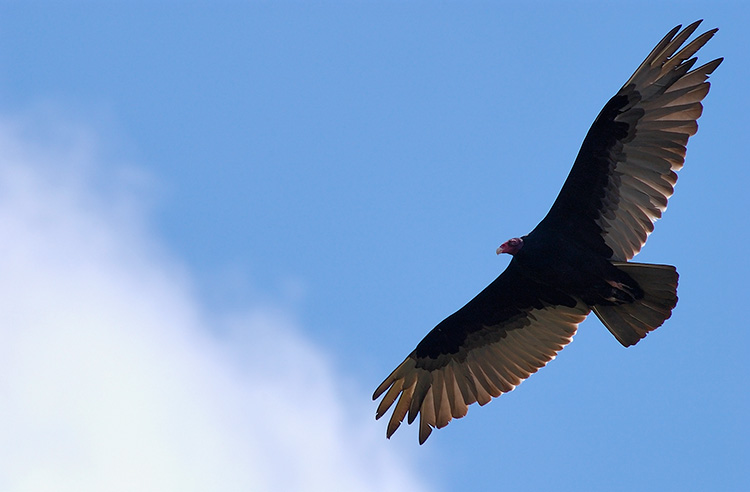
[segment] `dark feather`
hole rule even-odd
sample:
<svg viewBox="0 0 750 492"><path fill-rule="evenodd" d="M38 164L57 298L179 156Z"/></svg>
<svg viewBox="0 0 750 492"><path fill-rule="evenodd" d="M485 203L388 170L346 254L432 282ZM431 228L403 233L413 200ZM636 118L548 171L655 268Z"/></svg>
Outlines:
<svg viewBox="0 0 750 492"><path fill-rule="evenodd" d="M627 263L643 246L665 209L684 161L688 139L696 133L703 100L709 90L708 76L721 64L721 58L693 69L696 60L693 56L717 31L709 30L682 47L698 27L700 20L681 30L678 25L661 40L616 95L607 102L587 134L572 168L551 210L535 229L507 251L515 256L505 271L477 296L430 331L405 360L377 388L372 398L383 396L375 417L380 418L396 403L386 430L389 438L406 418L410 424L419 416L419 439L422 444L434 429L444 427L451 419L465 416L471 403L485 404L501 394L510 391L553 358L571 340L579 324L592 310L625 347L636 343L667 320L677 302L677 272L673 266Z"/></svg>

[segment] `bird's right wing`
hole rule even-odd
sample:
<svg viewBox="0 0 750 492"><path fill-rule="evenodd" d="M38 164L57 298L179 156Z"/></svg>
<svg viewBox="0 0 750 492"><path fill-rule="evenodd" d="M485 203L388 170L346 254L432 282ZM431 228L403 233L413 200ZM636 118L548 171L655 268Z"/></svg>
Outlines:
<svg viewBox="0 0 750 492"><path fill-rule="evenodd" d="M713 35L717 29L705 32L680 49L699 25L699 20L678 33L681 26L677 26L662 39L621 89L605 106L589 130L572 169L560 193L548 214L535 230L550 229L562 234L574 232L577 240L613 260L626 261L638 253L665 209L677 178L676 171L683 166L688 138L697 132L697 120L702 112L701 102L709 90L708 77L723 60L717 59L692 70L697 59L693 56Z"/></svg>
<svg viewBox="0 0 750 492"><path fill-rule="evenodd" d="M376 389L373 400L385 394L377 409L376 419L382 417L398 399L387 427L388 438L394 433L408 413L408 424L420 415L419 441L423 443L434 428L443 428L453 419L465 416L470 404L477 402L482 406L502 393L510 391L548 362L569 342L591 308L563 293L544 287L527 280L512 261L507 270L465 306L435 327L416 348Z"/></svg>

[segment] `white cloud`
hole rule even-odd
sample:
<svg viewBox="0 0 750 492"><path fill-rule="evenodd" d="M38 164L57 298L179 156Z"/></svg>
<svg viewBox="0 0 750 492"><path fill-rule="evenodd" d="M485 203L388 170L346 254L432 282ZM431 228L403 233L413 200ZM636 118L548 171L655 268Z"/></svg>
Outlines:
<svg viewBox="0 0 750 492"><path fill-rule="evenodd" d="M304 339L287 313L257 307L244 313L222 314L207 312L191 288L191 276L148 230L133 177L140 179L137 172L118 173L97 161L94 140L86 132L52 127L46 132L31 131L41 120L0 120L0 489L7 491L193 491L419 490L423 488L399 449L383 439L381 426L372 425L372 409L365 394L348 397L322 351Z"/></svg>

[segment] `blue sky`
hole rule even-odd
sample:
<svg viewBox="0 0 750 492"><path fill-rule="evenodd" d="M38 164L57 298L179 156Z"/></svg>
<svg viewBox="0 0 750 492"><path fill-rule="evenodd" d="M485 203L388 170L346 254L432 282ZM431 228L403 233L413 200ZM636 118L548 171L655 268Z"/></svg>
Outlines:
<svg viewBox="0 0 750 492"><path fill-rule="evenodd" d="M750 485L747 364L748 229L747 94L750 10L740 2L606 2L507 4L500 2L353 2L119 3L2 2L0 8L0 209L3 242L0 277L3 347L0 351L0 450L0 489L14 490L99 490L116 482L125 490L540 490L743 490ZM624 350L596 319L588 319L558 358L515 390L442 429L420 448L415 427L404 427L386 442L384 422L375 422L371 392L434 325L469 300L504 269L509 259L493 253L501 241L529 232L550 207L596 114L668 30L700 18L720 31L699 54L702 63L723 55L670 206L637 261L675 264L680 272L679 303L669 322L635 347Z"/></svg>

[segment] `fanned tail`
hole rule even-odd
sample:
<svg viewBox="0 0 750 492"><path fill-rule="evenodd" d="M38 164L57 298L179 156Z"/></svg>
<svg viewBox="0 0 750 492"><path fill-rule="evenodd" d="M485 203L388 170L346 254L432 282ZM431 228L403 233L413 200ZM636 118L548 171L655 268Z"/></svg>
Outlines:
<svg viewBox="0 0 750 492"><path fill-rule="evenodd" d="M679 276L674 266L637 263L613 262L616 267L627 274L637 282L645 293L643 297L631 303L616 305L597 305L593 307L593 311L601 321L623 346L627 347L635 344L643 338L650 332L662 325L671 315L672 309L676 306L678 298L676 293Z"/></svg>

